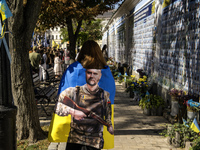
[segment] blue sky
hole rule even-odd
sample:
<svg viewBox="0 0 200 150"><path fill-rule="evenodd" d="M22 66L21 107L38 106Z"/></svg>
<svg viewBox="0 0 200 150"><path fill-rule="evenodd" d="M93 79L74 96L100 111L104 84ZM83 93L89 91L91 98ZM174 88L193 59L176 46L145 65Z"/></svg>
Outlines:
<svg viewBox="0 0 200 150"><path fill-rule="evenodd" d="M137 5L136 7L139 8L145 3L148 1L146 0L141 0ZM115 9L116 9L120 6L118 5L124 2L124 0L120 1L122 2L118 2L120 3L118 4L119 3L115 4Z"/></svg>
<svg viewBox="0 0 200 150"><path fill-rule="evenodd" d="M119 6L119 4L120 4L125 0L122 0L122 1L116 4L115 3L115 8L116 10Z"/></svg>

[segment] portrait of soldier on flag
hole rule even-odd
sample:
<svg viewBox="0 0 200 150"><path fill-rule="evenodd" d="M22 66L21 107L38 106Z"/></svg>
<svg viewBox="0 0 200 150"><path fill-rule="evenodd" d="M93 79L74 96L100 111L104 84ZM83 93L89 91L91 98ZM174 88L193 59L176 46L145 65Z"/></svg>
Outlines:
<svg viewBox="0 0 200 150"><path fill-rule="evenodd" d="M110 134L114 134L114 132L111 120L111 103L109 97L109 93L98 86L98 83L101 77L101 69L86 69L86 84L82 86L70 87L65 90L60 94L55 113L61 116L65 116L70 114L72 118L71 127L68 139L68 144L70 143L83 144L94 147L98 149L103 148L103 142L104 144L103 135L103 125L107 126L107 129Z"/></svg>
<svg viewBox="0 0 200 150"><path fill-rule="evenodd" d="M48 139L51 142L66 142L67 144L66 149L69 150L71 149L90 150L111 149L114 148L114 101L116 88L114 79L112 73L103 56L102 52L98 43L92 40L88 40L83 44L76 62L72 63L66 70L63 74L59 85L58 94L58 100L55 106L55 110L52 118L49 130Z"/></svg>

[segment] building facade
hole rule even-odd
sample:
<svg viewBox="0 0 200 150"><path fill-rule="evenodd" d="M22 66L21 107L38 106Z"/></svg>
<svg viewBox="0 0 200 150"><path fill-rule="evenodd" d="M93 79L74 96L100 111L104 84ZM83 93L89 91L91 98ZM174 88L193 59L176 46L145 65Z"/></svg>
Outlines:
<svg viewBox="0 0 200 150"><path fill-rule="evenodd" d="M50 41L50 46L52 46L52 41L54 40L56 44L58 44L60 48L67 48L67 42L63 43L62 42L61 29L58 25L58 27L56 27L52 29L50 29L46 31L46 35Z"/></svg>
<svg viewBox="0 0 200 150"><path fill-rule="evenodd" d="M108 44L108 55L113 58L116 62L127 63L131 69L133 75L137 69L142 69L150 76L154 76L156 83L163 89L169 89L173 87L185 90L195 95L199 95L200 89L200 72L199 66L200 60L199 37L200 25L199 21L200 17L200 10L199 6L200 2L197 0L187 0L189 1L181 0L165 1L157 0L125 0L111 18L103 31L102 44Z"/></svg>

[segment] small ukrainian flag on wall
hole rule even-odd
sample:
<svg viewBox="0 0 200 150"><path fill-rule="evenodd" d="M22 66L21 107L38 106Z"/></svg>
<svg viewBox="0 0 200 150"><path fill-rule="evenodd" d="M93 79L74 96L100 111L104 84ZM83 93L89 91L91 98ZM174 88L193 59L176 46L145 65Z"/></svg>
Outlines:
<svg viewBox="0 0 200 150"><path fill-rule="evenodd" d="M2 21L3 21L8 18L12 16L12 14L5 0L0 0L0 12L2 16Z"/></svg>
<svg viewBox="0 0 200 150"><path fill-rule="evenodd" d="M194 132L199 133L200 132L200 128L196 119L195 117L193 121L193 122L190 127L192 129L194 130L192 131L196 131Z"/></svg>

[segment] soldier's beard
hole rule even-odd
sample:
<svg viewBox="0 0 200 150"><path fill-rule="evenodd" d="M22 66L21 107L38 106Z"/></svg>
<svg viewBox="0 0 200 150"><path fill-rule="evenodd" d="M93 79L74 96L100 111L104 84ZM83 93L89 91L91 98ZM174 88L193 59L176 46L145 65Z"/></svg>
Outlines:
<svg viewBox="0 0 200 150"><path fill-rule="evenodd" d="M94 82L94 83L89 82L93 79L89 78L90 79L86 80L86 83L91 86L94 86L98 83Z"/></svg>

